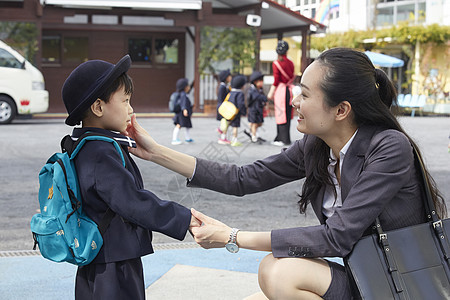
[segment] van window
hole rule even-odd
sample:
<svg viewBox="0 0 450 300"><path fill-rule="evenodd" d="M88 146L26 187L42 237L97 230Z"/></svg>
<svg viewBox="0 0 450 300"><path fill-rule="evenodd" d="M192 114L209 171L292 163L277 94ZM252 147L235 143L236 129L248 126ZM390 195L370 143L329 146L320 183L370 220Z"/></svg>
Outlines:
<svg viewBox="0 0 450 300"><path fill-rule="evenodd" d="M17 60L12 54L7 51L3 49L0 49L0 67L15 68L21 68L22 64L22 63Z"/></svg>

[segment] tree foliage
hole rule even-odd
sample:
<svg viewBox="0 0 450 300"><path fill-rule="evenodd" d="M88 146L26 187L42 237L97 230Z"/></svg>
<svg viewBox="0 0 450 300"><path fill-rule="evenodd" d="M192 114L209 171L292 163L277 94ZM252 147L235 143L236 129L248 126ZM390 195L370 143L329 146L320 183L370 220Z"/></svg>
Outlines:
<svg viewBox="0 0 450 300"><path fill-rule="evenodd" d="M214 67L215 63L227 60L228 59L232 59L233 63L233 72L242 73L245 67L253 67L255 60L254 54L256 41L254 29L250 28L228 28L206 26L202 28L201 35L201 49L199 57L199 67L202 72L208 71L212 73L217 73Z"/></svg>
<svg viewBox="0 0 450 300"><path fill-rule="evenodd" d="M335 47L344 47L361 49L380 48L384 47L389 42L414 46L417 42L424 43L444 44L450 40L450 26L444 26L436 24L425 26L419 25L411 26L407 20L389 28L379 30L357 31L350 30L350 31L343 33L328 34L322 37L312 36L311 41L311 48L321 51ZM374 41L368 44L367 39L371 39Z"/></svg>
<svg viewBox="0 0 450 300"><path fill-rule="evenodd" d="M35 54L38 49L38 43L37 39L38 35L38 31L37 27L35 23L27 22L19 22L5 21L0 23L0 39L2 40L20 52L25 58L31 62L34 62L35 58Z"/></svg>

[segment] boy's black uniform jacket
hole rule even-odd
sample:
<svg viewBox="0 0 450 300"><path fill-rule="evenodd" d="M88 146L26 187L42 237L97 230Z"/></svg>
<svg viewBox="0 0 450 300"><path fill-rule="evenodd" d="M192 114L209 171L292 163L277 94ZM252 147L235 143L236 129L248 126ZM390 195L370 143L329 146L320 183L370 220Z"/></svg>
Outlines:
<svg viewBox="0 0 450 300"><path fill-rule="evenodd" d="M83 204L83 210L98 224L109 207L116 213L104 235L104 244L98 255L92 263L105 263L121 261L139 257L152 253L152 231L157 231L179 240L184 239L190 223L191 217L190 210L174 202L161 200L151 192L144 189L141 175L137 166L128 153L128 147L136 147L135 142L127 137L107 130L96 128L75 128L71 137L77 138L87 131L95 133L96 132L112 137L119 143L126 153L125 159L127 168L124 167L118 152L111 143L100 141L88 141L74 159L79 181Z"/></svg>
<svg viewBox="0 0 450 300"><path fill-rule="evenodd" d="M247 93L248 115L248 121L251 123L262 123L264 118L263 117L263 109L266 102L267 102L267 98L264 94L262 89L257 89L253 83Z"/></svg>
<svg viewBox="0 0 450 300"><path fill-rule="evenodd" d="M239 112L233 120L231 121L230 126L235 127L240 127L240 117L241 115L245 116L246 114L245 97L243 91L239 89L233 89L230 93L230 97L229 97L228 101L234 104L239 110Z"/></svg>
<svg viewBox="0 0 450 300"><path fill-rule="evenodd" d="M230 91L227 87L226 83L222 82L221 82L218 89L217 96L217 108L216 106L217 115L216 119L220 121L222 118L222 117L218 112L218 110L220 106L223 102L227 95Z"/></svg>

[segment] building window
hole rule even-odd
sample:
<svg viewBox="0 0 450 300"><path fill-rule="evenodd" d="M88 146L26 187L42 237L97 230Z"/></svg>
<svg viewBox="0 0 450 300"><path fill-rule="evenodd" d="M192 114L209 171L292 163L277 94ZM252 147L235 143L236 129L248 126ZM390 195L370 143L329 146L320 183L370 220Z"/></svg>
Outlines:
<svg viewBox="0 0 450 300"><path fill-rule="evenodd" d="M272 62L262 61L261 62L261 73L266 74L264 75L269 75L273 74L272 66Z"/></svg>
<svg viewBox="0 0 450 300"><path fill-rule="evenodd" d="M311 11L311 19L314 19L316 14L316 8L312 8Z"/></svg>
<svg viewBox="0 0 450 300"><path fill-rule="evenodd" d="M178 46L179 42L178 39L155 39L155 62L158 63L177 64L178 62Z"/></svg>
<svg viewBox="0 0 450 300"><path fill-rule="evenodd" d="M12 54L7 51L3 49L0 49L0 67L13 68L20 68L22 67L22 63L17 60Z"/></svg>
<svg viewBox="0 0 450 300"><path fill-rule="evenodd" d="M60 53L61 45L61 37L59 36L43 36L42 39L42 62L45 63L60 63L61 61Z"/></svg>
<svg viewBox="0 0 450 300"><path fill-rule="evenodd" d="M73 63L79 63L84 62L88 60L89 52L89 43L87 37L64 37L63 60L64 62Z"/></svg>
<svg viewBox="0 0 450 300"><path fill-rule="evenodd" d="M150 39L137 39L132 38L128 39L128 52L133 62L146 62L151 63L152 47L152 40Z"/></svg>
<svg viewBox="0 0 450 300"><path fill-rule="evenodd" d="M380 8L378 9L377 20L377 25L380 26L392 25L394 21L393 16L394 18L394 11L393 7L388 7L384 8Z"/></svg>

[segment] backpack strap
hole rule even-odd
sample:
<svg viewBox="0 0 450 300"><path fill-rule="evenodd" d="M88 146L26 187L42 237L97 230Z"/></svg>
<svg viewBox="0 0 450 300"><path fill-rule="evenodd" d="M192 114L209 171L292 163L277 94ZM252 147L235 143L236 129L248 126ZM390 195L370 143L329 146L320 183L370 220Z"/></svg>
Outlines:
<svg viewBox="0 0 450 300"><path fill-rule="evenodd" d="M76 148L80 145L82 146L87 140L103 140L94 138L99 137L107 138L111 140L114 140L113 144L118 151L121 155L122 161L125 168L129 170L129 168L125 161L126 154L123 149L112 137L98 133L86 132L75 141L74 141L70 135L66 135L61 141L61 148L62 152L67 152L71 158L73 153L75 157L80 148ZM108 228L112 220L116 214L109 206L107 210L100 221L97 225L100 232L103 237ZM78 150L75 152L76 149Z"/></svg>

